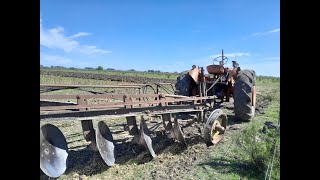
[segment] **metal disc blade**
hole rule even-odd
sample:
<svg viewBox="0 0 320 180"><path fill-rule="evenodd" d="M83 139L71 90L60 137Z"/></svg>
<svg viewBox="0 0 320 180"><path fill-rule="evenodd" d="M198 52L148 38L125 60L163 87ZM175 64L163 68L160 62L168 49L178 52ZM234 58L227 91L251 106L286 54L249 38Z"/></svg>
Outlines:
<svg viewBox="0 0 320 180"><path fill-rule="evenodd" d="M102 121L101 121L99 122L98 123L98 128L96 132L96 136L97 146L100 154L103 159L108 166L112 166L115 162L115 155L114 157L115 151L113 142L113 138L110 130L106 123Z"/></svg>
<svg viewBox="0 0 320 180"><path fill-rule="evenodd" d="M64 136L60 130L55 126L51 124L44 124L40 129L40 167L41 169L47 176L55 178L58 177L65 172L67 166L68 148L66 140Z"/></svg>
<svg viewBox="0 0 320 180"><path fill-rule="evenodd" d="M178 123L178 121L176 118L174 121L174 127L173 129L176 139L186 147L187 147L187 145L184 137L180 127Z"/></svg>
<svg viewBox="0 0 320 180"><path fill-rule="evenodd" d="M150 136L150 131L147 127L145 120L142 118L140 122L140 142L145 145L151 154L154 159L156 156L156 155L153 149L152 144L152 140Z"/></svg>

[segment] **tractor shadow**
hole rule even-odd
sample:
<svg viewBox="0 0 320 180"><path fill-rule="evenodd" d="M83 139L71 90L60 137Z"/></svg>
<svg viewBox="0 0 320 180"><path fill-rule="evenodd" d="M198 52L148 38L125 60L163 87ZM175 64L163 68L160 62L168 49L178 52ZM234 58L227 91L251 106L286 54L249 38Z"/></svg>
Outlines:
<svg viewBox="0 0 320 180"><path fill-rule="evenodd" d="M247 175L250 174L250 178L248 179L263 179L256 166L252 163L248 161L244 161L240 162L239 161L235 159L219 158L214 158L208 162L200 163L199 166L203 169L204 173L208 173L208 174L212 173L213 169L220 172L221 173L227 173L225 174L232 173L237 174L241 177L249 176Z"/></svg>
<svg viewBox="0 0 320 180"><path fill-rule="evenodd" d="M245 122L240 121L233 115L227 115L228 119L228 121L227 125L231 126L229 125L241 124Z"/></svg>
<svg viewBox="0 0 320 180"><path fill-rule="evenodd" d="M225 109L231 111L231 114L227 113L228 121L227 125L230 126L238 124L246 123L250 121L242 121L237 119L234 114L234 109L233 102L216 102L218 103L214 104L213 108L216 109L220 109L224 110ZM255 113L257 114L259 113L258 109L257 107ZM235 128L237 127L233 127L231 128Z"/></svg>
<svg viewBox="0 0 320 180"><path fill-rule="evenodd" d="M213 109L227 109L231 111L232 111L233 114L230 114L227 115L228 119L228 124L238 124L242 122L240 121L239 121L235 118L233 110L234 110L234 107L232 106L227 106L229 105L222 103L224 102L219 102L215 104L214 103Z"/></svg>
<svg viewBox="0 0 320 180"><path fill-rule="evenodd" d="M221 108L227 109L233 111L234 109L233 103L232 105L230 102L217 102L213 105L213 109L223 109Z"/></svg>

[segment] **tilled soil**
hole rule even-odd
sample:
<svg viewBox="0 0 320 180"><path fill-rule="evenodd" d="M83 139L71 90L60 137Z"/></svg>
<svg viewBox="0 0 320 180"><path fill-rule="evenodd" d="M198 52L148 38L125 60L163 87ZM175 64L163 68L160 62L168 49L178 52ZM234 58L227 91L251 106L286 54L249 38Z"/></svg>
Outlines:
<svg viewBox="0 0 320 180"><path fill-rule="evenodd" d="M144 77L125 76L119 75L96 74L95 73L75 72L56 71L40 70L40 74L45 75L51 75L56 76L69 77L86 79L105 80L116 81L132 83L143 83L148 84L148 83L152 84L157 83L175 83L175 80L165 79L150 78Z"/></svg>
<svg viewBox="0 0 320 180"><path fill-rule="evenodd" d="M156 118L151 118L146 121L149 129L151 130L152 141L154 150L158 157L153 159L149 152L144 147L131 143L132 137L123 129L126 123L126 119L111 119L105 120L112 132L115 143L116 155L116 161L114 166L108 167L101 158L99 152L90 150L87 146L89 143L84 140L81 130L81 124L78 122L55 123L66 137L69 149L68 167L65 173L58 179L150 179L184 179L188 177L196 165L206 160L209 153L215 146L207 147L204 142L203 135L203 124L196 122L191 124L186 121L179 121L188 146L187 148L183 147L177 140L167 138L164 128L160 119ZM217 103L215 108L220 108L228 114L228 125L224 139L219 143L225 143L228 139L228 135L241 130L241 123L237 123L233 115L233 100L231 97L230 102ZM269 101L257 100L256 113L263 113L263 109L269 105ZM48 179L48 177L40 172L40 179ZM137 121L139 128L139 117ZM94 127L98 123L94 122Z"/></svg>

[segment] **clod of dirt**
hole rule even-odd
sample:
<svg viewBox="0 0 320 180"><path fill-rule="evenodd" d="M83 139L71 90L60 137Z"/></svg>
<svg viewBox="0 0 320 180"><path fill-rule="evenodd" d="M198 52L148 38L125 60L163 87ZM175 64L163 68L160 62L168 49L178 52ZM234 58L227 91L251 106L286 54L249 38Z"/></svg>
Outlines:
<svg viewBox="0 0 320 180"><path fill-rule="evenodd" d="M276 127L277 126L272 123L274 122L268 121L267 121L264 123L268 129L275 129Z"/></svg>
<svg viewBox="0 0 320 180"><path fill-rule="evenodd" d="M272 123L274 122L268 121L267 121L263 124L265 124L262 129L261 131L260 129L260 132L265 133L267 133L267 129L275 129L278 127Z"/></svg>

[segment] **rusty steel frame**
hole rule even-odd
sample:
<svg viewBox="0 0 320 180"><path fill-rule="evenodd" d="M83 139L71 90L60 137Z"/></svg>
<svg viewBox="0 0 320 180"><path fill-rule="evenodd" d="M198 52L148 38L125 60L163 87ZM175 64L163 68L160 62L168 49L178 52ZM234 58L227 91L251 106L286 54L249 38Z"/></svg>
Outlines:
<svg viewBox="0 0 320 180"><path fill-rule="evenodd" d="M58 106L54 106L40 107L40 111L51 110L65 110L69 109L69 110L73 109L92 108L90 109L99 108L108 108L119 107L137 105L142 105L161 104L165 104L171 102L177 102L194 101L208 99L214 99L214 97L202 97L198 98L183 98L168 100L159 100L147 101L127 102L109 102L101 104L92 104L76 105Z"/></svg>
<svg viewBox="0 0 320 180"><path fill-rule="evenodd" d="M178 120L186 120L186 118L191 118L195 121L201 122L205 119L204 115L210 108L205 100L211 100L215 101L216 96L192 96L192 97L170 94L159 93L159 88L165 88L160 85L170 85L174 89L171 83L152 84L156 86L156 92L153 86L149 84L134 84L112 85L54 85L44 84L40 85L40 121L48 123L60 121L80 121L82 127L83 135L86 141L91 142L88 146L91 150L98 151L105 162L108 166L112 166L115 162L113 138L110 130L107 125L102 119L125 117L127 121L127 125L125 129L133 138L131 142L145 147L154 159L157 156L152 146L152 139L150 135L150 130L147 126L145 120L146 116L161 116L166 132L168 138L177 140L186 148L187 144ZM56 88L52 90L84 88L134 88L138 89L139 94L131 94L101 93L97 94L94 90L92 94L58 95L45 95L41 94L41 88ZM59 176L66 171L62 168L45 173L51 177L58 175ZM53 157L60 164L67 165L66 159L59 159L59 157ZM93 120L99 120L97 130L93 126ZM148 94L147 87L151 87L155 94ZM140 116L140 127L137 126L136 117ZM52 152L59 150L58 146L52 146ZM44 172L51 168L42 167L40 163L40 167ZM65 141L65 137L61 137L58 141ZM50 146L43 146L42 150L47 148ZM49 162L50 167L56 165ZM99 103L93 101L93 99L99 100ZM70 100L76 100L76 103L68 101ZM217 127L218 130L223 131L222 128ZM40 139L40 144L44 143ZM56 127L50 129L59 129ZM51 160L47 158L45 160Z"/></svg>
<svg viewBox="0 0 320 180"><path fill-rule="evenodd" d="M194 105L196 101L201 101L207 99L215 99L215 96L197 97L192 97L176 95L159 93L153 94L141 94L139 90L139 94L114 94L108 93L102 94L86 95L82 94L74 95L40 95L40 100L51 100L76 99L78 103L74 105L68 105L60 106L62 105L54 106L50 106L40 107L40 111L53 110L65 110L69 109L78 110L84 109L107 108L117 108L121 107L128 108L129 105L132 109L134 105L139 105L139 107L146 106L155 106L159 105L162 106L166 106L170 103L177 102L183 103L181 102L192 101ZM140 88L144 86L151 86L151 84L126 84L114 86L115 85L75 85L53 84L40 84L40 88L43 87L55 87L63 89L66 88L92 87L105 88ZM107 99L105 100L114 99L119 99L124 102L108 102L97 104L89 104L89 99ZM158 88L161 85L173 85L170 83L156 83L157 87L157 92L159 92ZM154 100L146 100L143 98L154 98ZM133 101L132 99L135 99L139 101Z"/></svg>
<svg viewBox="0 0 320 180"><path fill-rule="evenodd" d="M103 118L139 116L149 114L156 115L176 113L191 112L196 113L201 115L205 106L204 100L213 100L217 97L213 96L197 97L196 96L192 97L169 94L155 93L157 94L143 94L139 91L139 94L114 94L110 93L102 94L92 94L88 95L84 94L72 95L40 95L40 101L45 102L53 102L52 100L69 100L73 99L77 100L77 104L66 104L62 102L54 102L52 105L40 106L40 121L80 120L82 124L85 134L92 134L92 120ZM41 88L55 87L59 89L84 87L113 88L137 88L141 91L141 87L153 86L150 84L134 84L110 85L74 85L52 84L40 84ZM106 100L107 102L101 102L98 104L90 104L90 99L97 99ZM170 83L156 83L157 88L157 92L159 92L158 88L162 85L173 85ZM118 102L108 102L111 99L120 101ZM86 140L92 139L91 137L87 137ZM148 101L144 99L148 97ZM199 117L200 121L203 118Z"/></svg>
<svg viewBox="0 0 320 180"><path fill-rule="evenodd" d="M150 114L161 114L185 112L190 112L201 111L204 106L203 100L214 100L216 96L196 97L191 97L168 94L109 94L104 94L85 95L83 94L77 95L40 95L40 100L65 100L76 99L78 104L70 105L58 104L46 106L40 106L40 120L71 120L90 120L99 118L116 117L124 117L135 116L143 114L147 114L146 111ZM40 87L55 87L63 89L66 88L92 87L107 88L134 88L139 87L139 89L144 86L151 86L151 84L127 84L115 86L105 85L73 85L51 84L41 84ZM105 102L97 104L89 104L90 99L102 99L104 100L117 99L121 102ZM157 83L157 93L159 85L173 85L170 83ZM89 125L86 129L92 129L90 123L85 123ZM146 100L143 98L150 98L150 100ZM187 102L187 104L182 104Z"/></svg>
<svg viewBox="0 0 320 180"><path fill-rule="evenodd" d="M49 92L45 90L54 91L64 89L75 89L84 90L81 88L134 88L138 90L139 92L139 94L144 94L148 87L152 88L155 94L159 94L160 91L158 90L163 89L166 93L170 93L169 90L172 93L174 93L174 84L170 83L155 83L153 84L130 84L110 85L82 85L62 84L40 84L40 93ZM107 93L101 92L96 92L88 91L95 94L105 94ZM169 85L171 86L171 90L164 86L162 85ZM153 86L157 86L155 90ZM46 90L44 89L47 88Z"/></svg>
<svg viewBox="0 0 320 180"><path fill-rule="evenodd" d="M133 98L151 97L159 97L159 94L129 94L131 95L125 94L105 94L87 95L82 94L80 95L40 95L40 99L48 99L46 100L55 99L77 99L82 98L86 99L97 98L105 98L114 99L121 98L125 96L129 96Z"/></svg>
<svg viewBox="0 0 320 180"><path fill-rule="evenodd" d="M40 84L40 87L45 87L62 88L79 88L83 87L90 88L138 88L144 85L127 84L125 85L71 85L55 84Z"/></svg>
<svg viewBox="0 0 320 180"><path fill-rule="evenodd" d="M155 85L157 89L156 93L160 92L159 91L159 88L163 88L162 85L170 85L172 89L174 89L172 83L157 83L153 84L128 84L110 85L81 85L63 84L40 84L40 88L59 88L63 89L68 88L141 88L149 86Z"/></svg>
<svg viewBox="0 0 320 180"><path fill-rule="evenodd" d="M187 104L183 105L176 105L160 106L162 105L154 106L143 107L129 108L121 108L101 109L97 110L77 111L44 111L40 112L40 121L57 121L62 120L66 121L79 120L90 120L103 118L124 117L134 116L147 115L157 115L170 113L195 112L203 111L203 104Z"/></svg>

